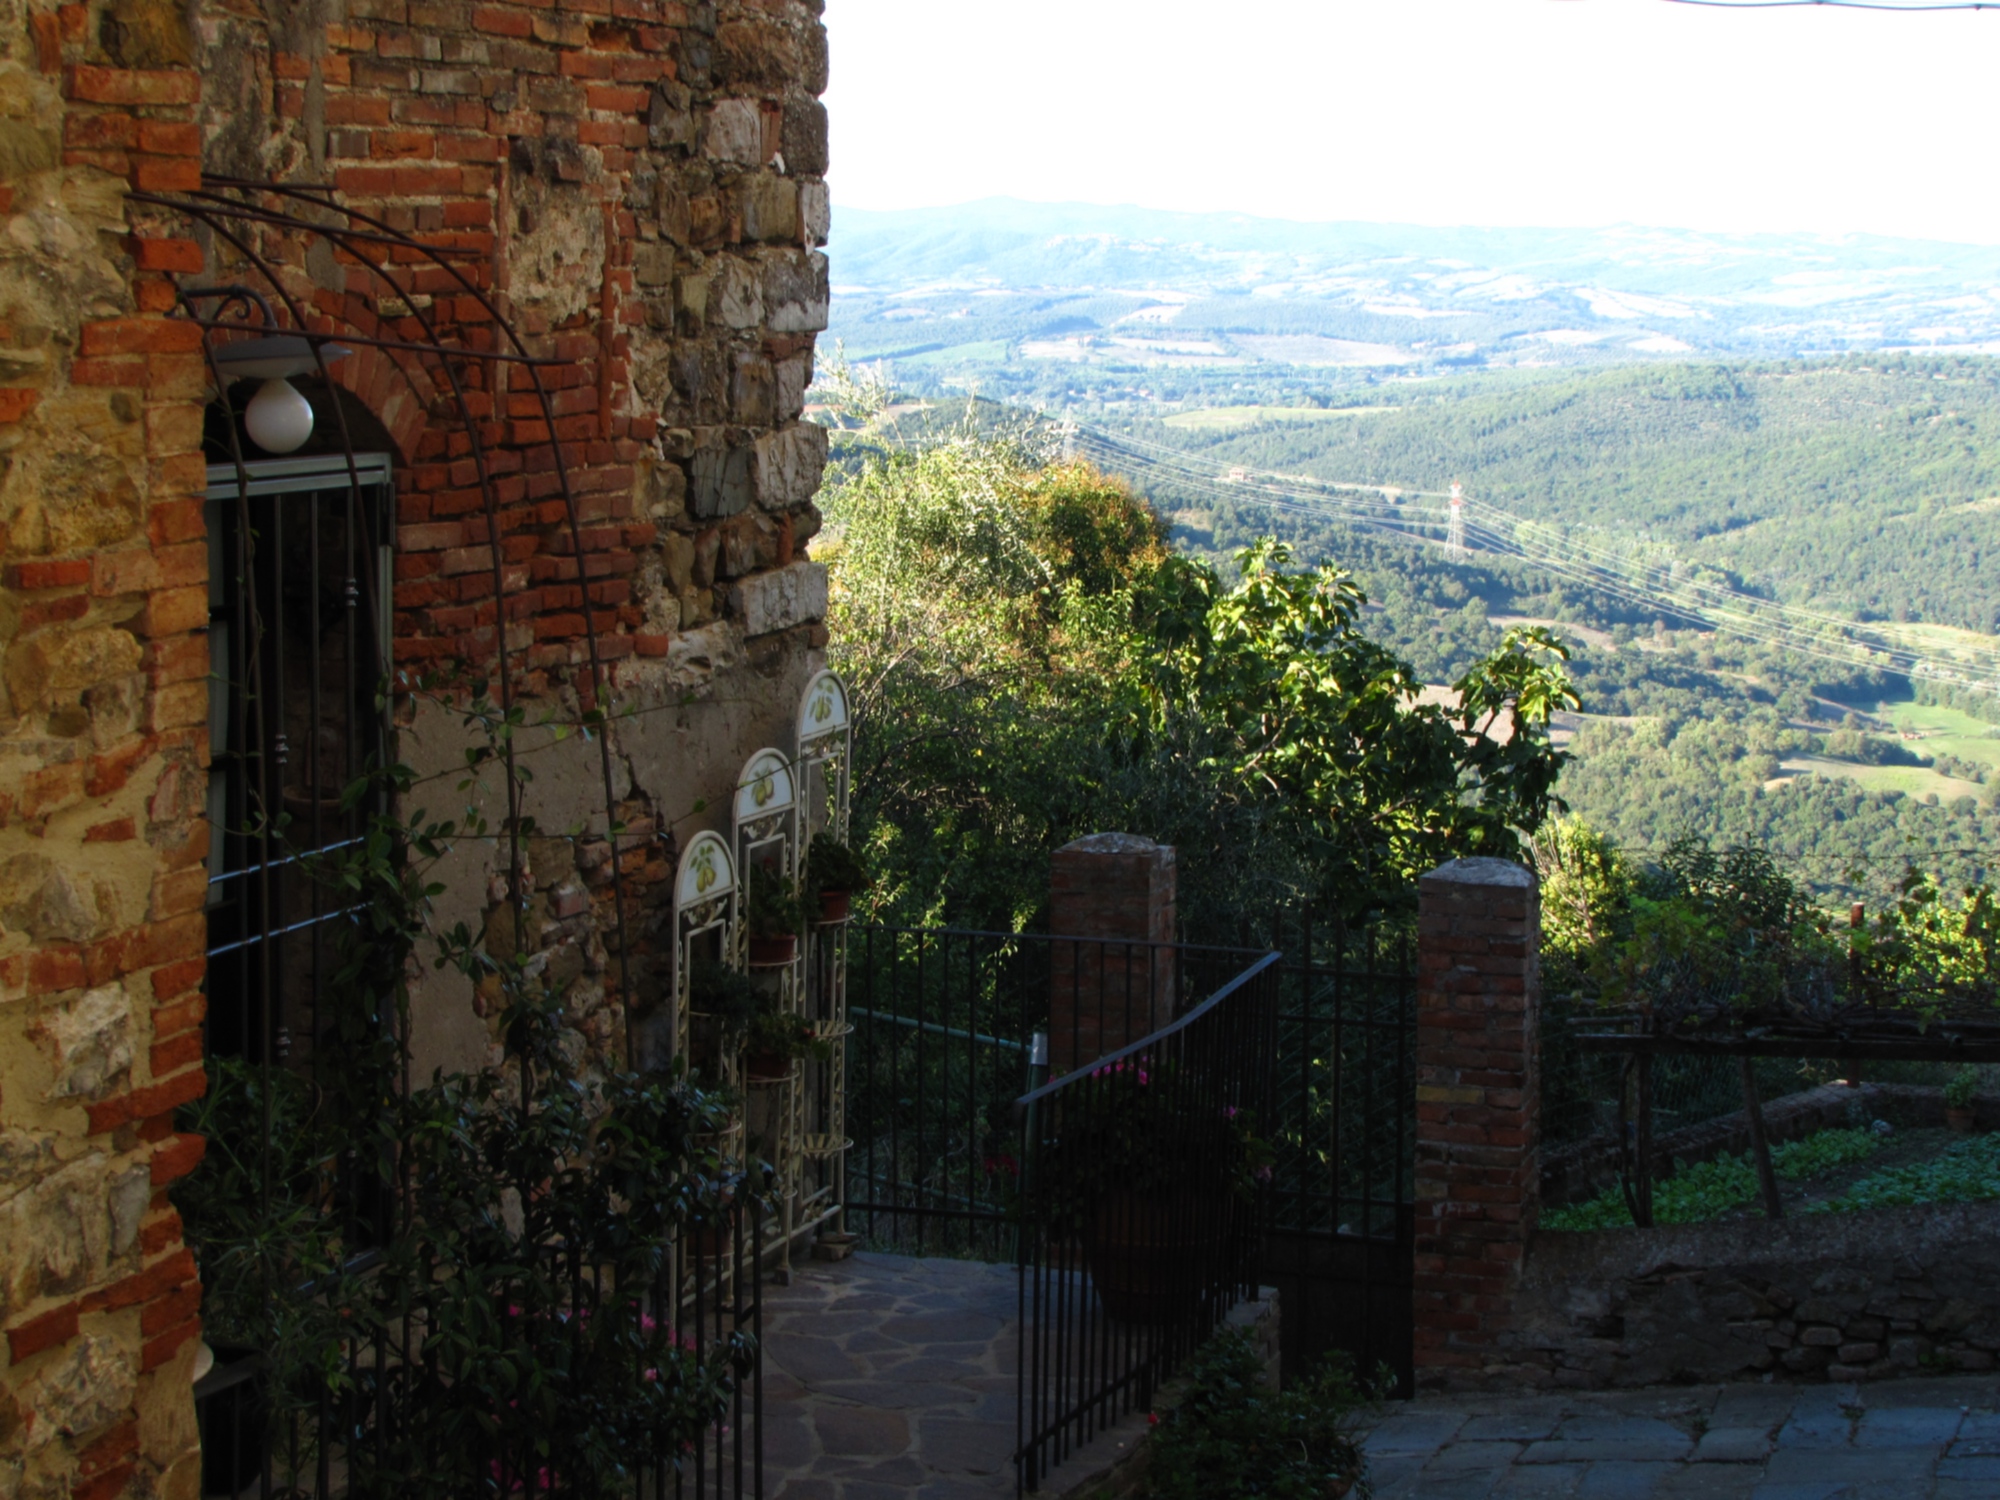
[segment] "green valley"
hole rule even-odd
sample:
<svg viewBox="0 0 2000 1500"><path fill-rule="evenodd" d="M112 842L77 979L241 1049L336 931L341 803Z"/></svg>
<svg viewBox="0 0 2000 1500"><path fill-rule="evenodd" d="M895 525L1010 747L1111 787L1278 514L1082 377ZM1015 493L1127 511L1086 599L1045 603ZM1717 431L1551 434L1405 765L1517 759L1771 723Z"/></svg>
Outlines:
<svg viewBox="0 0 2000 1500"><path fill-rule="evenodd" d="M1369 598L1365 627L1432 683L1448 683L1520 623L1549 623L1568 640L1583 711L1560 722L1571 761L1557 789L1576 812L1634 851L1663 848L1680 834L1766 846L1829 896L1886 896L1910 862L1962 882L2000 867L2000 698L1730 634L1649 606L1618 580L1619 558L1707 580L1754 598L1867 624L1872 637L2000 677L2000 362L1969 357L1875 356L1759 364L1650 364L1581 372L1493 373L1350 388L1326 406L1196 405L1087 413L1067 439L1076 453L1121 476L1162 514L1178 548L1222 564L1260 535L1278 536L1302 565L1331 560L1353 573ZM1585 577L1479 545L1447 557L1439 501L1356 514L1324 486L1345 483L1434 495L1456 480L1473 496L1588 547L1613 565ZM849 459L879 444L934 442L963 424L1022 429L1029 413L962 398L911 408L840 445ZM1230 475L1284 475L1290 500Z"/></svg>

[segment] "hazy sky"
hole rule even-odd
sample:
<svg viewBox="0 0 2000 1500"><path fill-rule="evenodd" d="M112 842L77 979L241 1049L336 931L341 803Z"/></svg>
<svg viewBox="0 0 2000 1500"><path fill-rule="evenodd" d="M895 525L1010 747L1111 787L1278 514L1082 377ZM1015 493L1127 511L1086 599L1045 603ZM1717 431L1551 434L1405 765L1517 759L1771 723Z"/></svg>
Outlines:
<svg viewBox="0 0 2000 1500"><path fill-rule="evenodd" d="M1722 230L1855 230L2000 243L2000 12L1874 13L1841 9L1710 9L1645 0L826 0L832 52L833 195L837 205L908 208L1000 195L1320 219L1543 225L1643 223Z"/></svg>

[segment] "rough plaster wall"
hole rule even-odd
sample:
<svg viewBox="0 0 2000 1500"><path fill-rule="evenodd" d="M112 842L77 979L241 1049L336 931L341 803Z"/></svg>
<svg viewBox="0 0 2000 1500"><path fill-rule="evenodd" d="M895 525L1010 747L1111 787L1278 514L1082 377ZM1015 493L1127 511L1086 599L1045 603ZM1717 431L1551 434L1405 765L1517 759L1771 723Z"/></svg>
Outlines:
<svg viewBox="0 0 2000 1500"><path fill-rule="evenodd" d="M637 1017L642 1027L666 1004L670 972L670 888L663 878L690 837L707 828L729 835L729 798L743 763L757 748L793 746L798 702L821 658L772 641L745 648L740 634L720 623L680 636L670 657L621 673L621 714L611 728L612 800L625 830L616 856L627 878L627 930ZM518 763L527 774L522 805L537 831L521 848L530 897L523 933L568 998L570 1021L599 1056L622 1048L624 1013L604 994L619 978L603 766L599 741L540 729L519 738ZM425 965L413 990L412 1076L491 1065L499 1058L494 994L476 995L464 976ZM503 810L503 779L496 769L461 791L467 734L462 716L425 702L400 735L403 758L435 788L424 803L435 815L461 817L467 808L497 827ZM431 914L434 930L446 933L458 924L486 934L491 951L512 951L515 938L504 878L507 845L495 838L458 840L434 873L445 889Z"/></svg>

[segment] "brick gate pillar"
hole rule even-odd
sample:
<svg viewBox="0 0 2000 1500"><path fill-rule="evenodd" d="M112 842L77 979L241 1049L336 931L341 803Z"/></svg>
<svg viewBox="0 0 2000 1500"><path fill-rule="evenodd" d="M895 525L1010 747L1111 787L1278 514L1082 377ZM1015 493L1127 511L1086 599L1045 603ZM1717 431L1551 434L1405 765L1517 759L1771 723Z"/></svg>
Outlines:
<svg viewBox="0 0 2000 1500"><path fill-rule="evenodd" d="M1415 1370L1419 1386L1464 1386L1497 1376L1511 1381L1522 1373L1509 1331L1511 1300L1539 1206L1538 1078L1536 1064L1539 1007L1538 892L1534 875L1521 865L1495 858L1453 860L1421 879L1417 1023L1414 1309Z"/></svg>
<svg viewBox="0 0 2000 1500"><path fill-rule="evenodd" d="M1051 930L1054 935L1095 941L1052 943L1050 1062L1052 1076L1058 1076L1141 1038L1173 1018L1175 989L1175 850L1142 837L1106 832L1075 840L1052 855Z"/></svg>

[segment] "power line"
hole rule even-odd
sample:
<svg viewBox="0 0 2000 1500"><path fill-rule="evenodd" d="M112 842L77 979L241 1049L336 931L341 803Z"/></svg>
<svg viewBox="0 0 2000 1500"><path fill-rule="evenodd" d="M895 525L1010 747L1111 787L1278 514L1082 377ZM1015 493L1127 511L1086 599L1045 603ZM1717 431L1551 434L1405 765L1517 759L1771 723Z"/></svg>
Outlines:
<svg viewBox="0 0 2000 1500"><path fill-rule="evenodd" d="M1434 492L1378 484L1328 481L1228 466L1222 475L1193 467L1198 463L1226 467L1178 448L1072 423L1065 430L1102 462L1148 470L1197 493L1286 511L1337 516L1416 540L1431 540L1440 521L1446 524L1446 542L1473 536L1490 548L1633 605L1740 636L1771 647L1844 664L1893 670L1999 694L2000 658L1984 650L1969 664L1951 662L1863 633L1856 624L1821 612L1765 599L1696 576L1678 577L1673 565L1648 564L1482 502L1464 502L1448 511L1403 504L1401 498L1442 499ZM1290 486L1302 483L1314 486L1310 493Z"/></svg>
<svg viewBox="0 0 2000 1500"><path fill-rule="evenodd" d="M1905 0L1904 4L1895 0L1667 0L1668 3L1716 8L1800 8L1809 6L1877 11L1922 12L2000 10L2000 0Z"/></svg>

